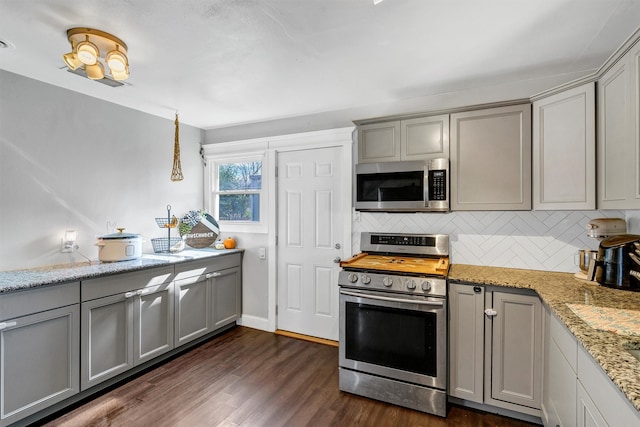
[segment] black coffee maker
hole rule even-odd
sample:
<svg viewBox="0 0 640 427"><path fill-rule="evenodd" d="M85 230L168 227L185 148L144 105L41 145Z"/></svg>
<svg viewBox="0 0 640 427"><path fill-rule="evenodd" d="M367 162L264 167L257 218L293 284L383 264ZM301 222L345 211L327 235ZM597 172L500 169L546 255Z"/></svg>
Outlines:
<svg viewBox="0 0 640 427"><path fill-rule="evenodd" d="M595 278L597 282L604 286L620 289L636 291L640 291L640 235L628 234L623 234L606 238L600 242L596 264Z"/></svg>

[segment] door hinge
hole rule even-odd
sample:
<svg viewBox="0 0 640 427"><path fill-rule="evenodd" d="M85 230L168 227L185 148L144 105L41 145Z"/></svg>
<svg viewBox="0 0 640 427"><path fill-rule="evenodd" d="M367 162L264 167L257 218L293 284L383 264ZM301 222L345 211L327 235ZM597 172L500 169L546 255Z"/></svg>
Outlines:
<svg viewBox="0 0 640 427"><path fill-rule="evenodd" d="M277 316L278 312L278 305L276 305L275 309L275 313Z"/></svg>
<svg viewBox="0 0 640 427"><path fill-rule="evenodd" d="M278 175L278 168L276 165L275 170L275 176L277 179Z"/></svg>

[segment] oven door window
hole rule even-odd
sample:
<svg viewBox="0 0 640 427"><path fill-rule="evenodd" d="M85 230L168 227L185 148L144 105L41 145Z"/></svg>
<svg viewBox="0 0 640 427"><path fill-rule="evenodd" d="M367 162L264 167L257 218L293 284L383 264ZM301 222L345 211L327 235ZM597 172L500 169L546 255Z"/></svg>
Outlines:
<svg viewBox="0 0 640 427"><path fill-rule="evenodd" d="M355 360L435 377L437 373L437 314L432 312L425 312L347 302L346 306L345 333L345 354L347 359Z"/></svg>

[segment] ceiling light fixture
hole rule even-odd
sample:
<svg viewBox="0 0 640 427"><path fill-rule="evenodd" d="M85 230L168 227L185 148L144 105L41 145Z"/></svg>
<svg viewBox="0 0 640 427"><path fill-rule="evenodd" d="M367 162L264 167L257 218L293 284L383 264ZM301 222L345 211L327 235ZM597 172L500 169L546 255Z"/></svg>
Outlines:
<svg viewBox="0 0 640 427"><path fill-rule="evenodd" d="M87 77L94 80L99 80L105 78L105 67L103 62L107 65L112 78L118 81L129 79L129 67L127 53L127 46L122 40L108 33L98 30L87 28L72 28L67 31L67 36L72 48L71 52L64 54L63 59L66 65L72 70L84 67Z"/></svg>

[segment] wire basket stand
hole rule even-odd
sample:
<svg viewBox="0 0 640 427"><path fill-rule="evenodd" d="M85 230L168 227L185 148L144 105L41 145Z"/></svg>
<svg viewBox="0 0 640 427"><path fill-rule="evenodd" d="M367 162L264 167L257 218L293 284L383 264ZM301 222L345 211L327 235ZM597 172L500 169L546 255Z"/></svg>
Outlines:
<svg viewBox="0 0 640 427"><path fill-rule="evenodd" d="M155 238L151 239L153 247L155 253L169 253L178 252L184 249L183 239L180 237L171 238L171 229L177 227L179 222L177 218L171 215L171 205L167 205L167 218L155 218L157 225L161 228L167 228L167 238Z"/></svg>

